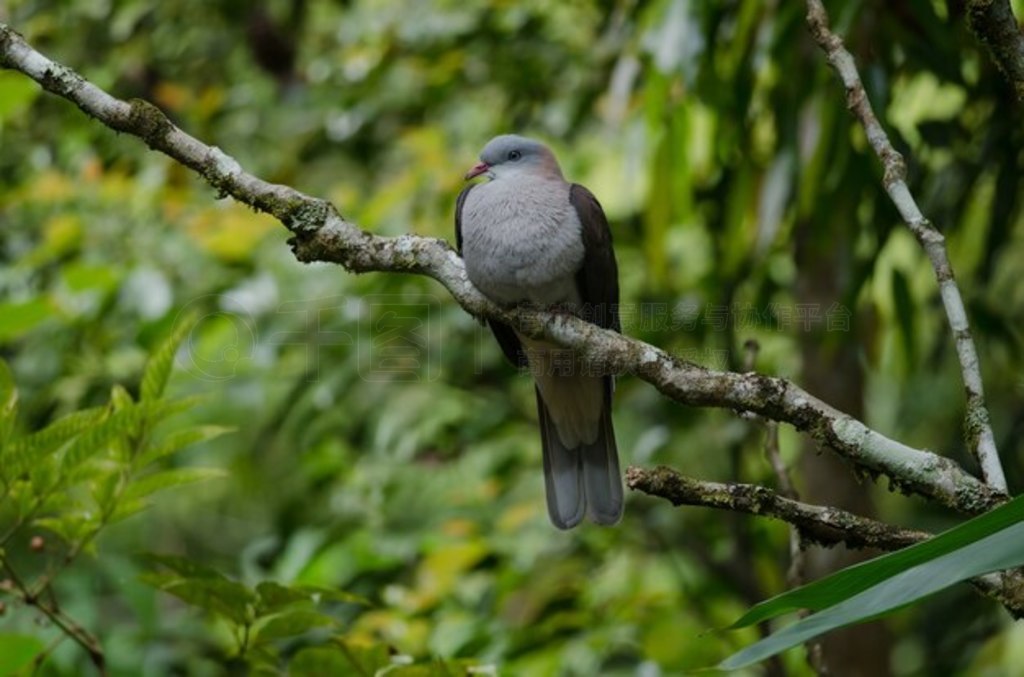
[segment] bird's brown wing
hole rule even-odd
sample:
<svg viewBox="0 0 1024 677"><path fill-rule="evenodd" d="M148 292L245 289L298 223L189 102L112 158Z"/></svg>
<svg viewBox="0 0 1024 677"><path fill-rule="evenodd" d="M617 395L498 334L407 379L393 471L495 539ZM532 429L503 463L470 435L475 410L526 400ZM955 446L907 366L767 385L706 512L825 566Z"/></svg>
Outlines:
<svg viewBox="0 0 1024 677"><path fill-rule="evenodd" d="M617 265L612 245L611 231L601 205L589 190L578 184L573 184L570 189L570 201L579 217L585 251L583 263L576 276L577 287L583 304L583 314L586 319L603 328L621 331L619 312L619 294Z"/></svg>
<svg viewBox="0 0 1024 677"><path fill-rule="evenodd" d="M581 225L581 232L585 251L582 266L575 276L584 318L600 327L620 332L618 273L612 243L611 231L602 208L593 194L583 186L574 183L570 189L570 201L575 209ZM582 445L576 450L585 494L586 511L591 520L599 524L610 525L619 521L623 512L623 489L611 414L614 376L608 374L602 378L605 393L598 436L593 443ZM558 450L552 445L545 445L545 454L556 454Z"/></svg>
<svg viewBox="0 0 1024 677"><path fill-rule="evenodd" d="M521 343L512 328L505 324L494 320L488 320L488 324L507 359L517 368L525 368L528 364L526 354ZM457 250L460 255L462 254L462 235L461 231L462 213L466 198L475 185L469 185L461 191L457 198L455 214L455 231Z"/></svg>

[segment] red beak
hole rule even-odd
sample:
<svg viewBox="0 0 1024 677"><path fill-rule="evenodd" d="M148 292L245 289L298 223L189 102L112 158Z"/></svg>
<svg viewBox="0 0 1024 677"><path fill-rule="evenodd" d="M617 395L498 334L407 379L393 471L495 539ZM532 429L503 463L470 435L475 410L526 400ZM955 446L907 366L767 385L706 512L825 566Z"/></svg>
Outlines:
<svg viewBox="0 0 1024 677"><path fill-rule="evenodd" d="M490 166L484 162L479 162L465 174L464 179L468 181L473 178L483 174L490 170Z"/></svg>

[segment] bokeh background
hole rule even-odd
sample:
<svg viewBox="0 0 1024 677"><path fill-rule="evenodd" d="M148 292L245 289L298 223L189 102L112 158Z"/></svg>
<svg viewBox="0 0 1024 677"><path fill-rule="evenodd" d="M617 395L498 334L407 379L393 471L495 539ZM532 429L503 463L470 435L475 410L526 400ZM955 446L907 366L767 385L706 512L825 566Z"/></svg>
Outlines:
<svg viewBox="0 0 1024 677"><path fill-rule="evenodd" d="M751 604L786 588L789 532L782 524L631 496L620 526L557 532L546 520L532 384L507 366L488 334L429 279L396 275L349 275L336 266L297 264L281 225L217 195L193 175L131 138L115 134L16 73L0 71L0 350L20 385L23 427L33 430L70 411L105 402L114 383L136 389L147 352L186 309L202 318L179 356L170 390L208 396L183 418L238 430L191 450L178 463L223 467L227 477L167 492L155 507L104 532L96 553L62 574L57 586L70 613L101 636L114 674L225 674L232 638L219 620L141 583L142 552L182 554L250 585L266 580L337 587L370 600L334 609L344 637L423 660L464 658L507 675L666 675L713 664L758 635L717 632ZM741 369L747 339L759 342L758 370L787 377L886 434L976 468L963 447L963 387L931 268L882 191L879 167L822 56L806 34L803 3L770 1L273 0L264 2L7 0L0 16L39 49L119 97L153 100L182 128L231 154L254 174L332 200L346 217L373 233L452 237L452 211L463 174L491 135L513 131L543 138L555 148L567 176L592 188L610 216L620 268L625 332L709 367ZM855 54L871 99L896 146L908 154L909 182L925 213L944 233L975 331L995 430L1012 490L1024 481L1024 354L1024 217L1021 212L1024 135L1020 105L965 25L962 0L829 2L834 27ZM836 674L1010 674L1024 666L1024 635L996 605L962 586L831 646ZM619 381L614 419L625 464L665 464L700 478L776 484L762 451L764 429L729 412L680 408L628 374ZM859 476L784 427L781 448L803 497L916 528L943 529L959 517ZM61 644L42 674L82 675L88 661L70 642ZM9 608L0 631L56 634L27 611ZM750 673L810 675L801 649ZM313 634L280 645L281 670L295 650L324 640ZM813 553L815 572L848 561L843 553Z"/></svg>

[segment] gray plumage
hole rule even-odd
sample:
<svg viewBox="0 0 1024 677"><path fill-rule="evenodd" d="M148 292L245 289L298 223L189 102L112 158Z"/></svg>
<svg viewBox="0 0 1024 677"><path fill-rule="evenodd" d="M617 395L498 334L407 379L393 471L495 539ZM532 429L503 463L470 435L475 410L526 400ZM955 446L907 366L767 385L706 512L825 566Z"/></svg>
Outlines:
<svg viewBox="0 0 1024 677"><path fill-rule="evenodd" d="M552 152L539 142L516 135L501 135L488 143L480 155L481 162L467 174L466 179L485 174L491 181L467 187L459 196L456 212L456 237L470 281L490 299L505 305L523 302L570 309L601 326L619 330L617 272L608 224L597 200L584 187L566 182ZM545 481L549 515L555 525L566 530L578 524L586 514L598 524L615 524L621 517L623 505L622 485L611 417L613 377L591 374L564 349L545 341L533 340L500 323L489 323L506 356L517 366L528 366L535 379L544 459Z"/></svg>

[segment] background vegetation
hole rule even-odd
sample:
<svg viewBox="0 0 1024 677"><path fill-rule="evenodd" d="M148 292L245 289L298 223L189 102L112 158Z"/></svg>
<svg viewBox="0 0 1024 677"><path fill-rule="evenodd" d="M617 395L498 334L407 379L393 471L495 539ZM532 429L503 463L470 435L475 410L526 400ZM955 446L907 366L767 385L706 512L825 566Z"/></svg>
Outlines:
<svg viewBox="0 0 1024 677"><path fill-rule="evenodd" d="M11 501L1 509L4 556L19 572L51 576L62 610L100 638L111 674L224 674L249 666L309 674L380 667L398 653L427 671L489 665L502 674L668 674L712 664L757 635L707 633L732 621L750 604L786 588L788 533L784 525L631 497L621 526L559 533L546 522L531 384L506 366L490 337L430 280L389 275L351 276L334 267L296 264L276 222L217 197L182 168L91 121L18 74L0 71L0 347L19 392L16 436L40 431L73 412L143 406L146 364L186 312L195 318L165 393L192 405L150 430L118 429L126 438L163 440L201 425L192 446L153 461L177 479L207 479L159 494L150 508L104 528L96 539L61 531L45 508L23 526ZM10 0L0 16L44 52L120 97L157 102L181 127L230 153L257 175L332 199L344 215L373 232L451 236L454 197L479 148L494 134L515 130L551 141L568 175L596 192L612 221L622 277L625 331L708 366L741 368L747 338L759 341L758 370L789 377L887 435L973 465L962 444L962 384L930 267L881 190L880 171L822 58L805 33L803 3L379 1L79 3ZM876 109L910 164L910 182L926 213L945 234L978 341L993 422L1012 491L1024 480L1022 350L1024 227L1020 201L1024 135L1012 93L970 35L957 0L830 3L834 26L855 54ZM1024 664L1024 637L999 608L963 587L872 630L870 649L834 655L839 668L913 674L1006 672ZM627 376L617 389L616 424L625 462L670 465L696 477L774 484L759 427L726 412L683 410ZM958 518L826 463L785 428L780 443L804 497L917 528L942 529ZM0 624L0 665L16 665L64 634L8 594ZM103 504L97 485L110 457L99 454L65 484L84 525ZM53 645L41 674L73 675L87 671L89 655L68 640ZM808 674L802 649L762 668L774 673Z"/></svg>

